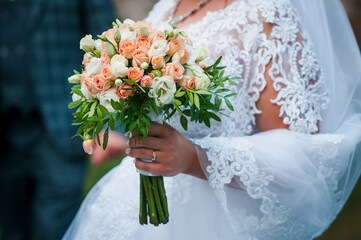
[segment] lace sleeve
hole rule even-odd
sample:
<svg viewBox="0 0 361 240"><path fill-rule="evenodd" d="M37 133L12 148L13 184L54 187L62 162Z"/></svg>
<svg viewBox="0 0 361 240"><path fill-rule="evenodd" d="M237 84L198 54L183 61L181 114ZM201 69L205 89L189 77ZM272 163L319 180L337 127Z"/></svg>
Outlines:
<svg viewBox="0 0 361 240"><path fill-rule="evenodd" d="M221 38L228 47L224 48L215 45L215 53L226 56L224 64L230 67L236 61L243 67L231 69L230 74L241 75L243 79L239 93L244 93L243 104L248 111L244 117L249 119L249 124L255 124L255 115L263 113L255 106L267 83L265 77L267 69L277 95L268 101L279 106L279 115L290 130L274 130L247 136L233 136L209 137L193 140L198 146L198 154L203 169L231 223L236 231L254 229L257 238L265 239L271 231L281 239L310 239L310 232L304 229L323 229L327 227L333 213L339 209L337 201L337 176L342 165L338 160L338 146L342 141L343 135L310 135L318 131L317 123L322 120L321 112L327 105L329 101L324 84L324 78L307 33L303 31L297 14L289 1L241 1L230 11L224 12L223 25L219 25L225 35ZM264 27L265 22L273 25L270 32L266 33ZM233 26L227 26L226 19L232 19ZM248 202L246 210L244 202ZM212 24L217 24L218 19Z"/></svg>

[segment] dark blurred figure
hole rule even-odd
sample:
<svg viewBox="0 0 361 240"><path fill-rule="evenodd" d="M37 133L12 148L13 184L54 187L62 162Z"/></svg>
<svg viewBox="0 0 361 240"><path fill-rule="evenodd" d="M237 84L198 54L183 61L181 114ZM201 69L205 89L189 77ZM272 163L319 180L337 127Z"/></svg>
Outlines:
<svg viewBox="0 0 361 240"><path fill-rule="evenodd" d="M1 115L0 186L0 225L3 240L24 239L60 239L79 207L81 200L84 168L86 161L79 138L71 139L76 130L70 127L72 116L67 106L70 101L70 85L67 81L74 68L80 69L82 53L79 49L79 41L87 33L91 33L94 37L110 27L115 17L110 1L104 0L0 0L0 111Z"/></svg>

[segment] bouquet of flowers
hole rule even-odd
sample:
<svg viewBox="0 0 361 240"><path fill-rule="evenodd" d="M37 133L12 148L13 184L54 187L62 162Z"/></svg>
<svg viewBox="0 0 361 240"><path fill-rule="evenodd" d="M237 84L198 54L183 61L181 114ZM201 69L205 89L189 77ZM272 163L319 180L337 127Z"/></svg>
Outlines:
<svg viewBox="0 0 361 240"><path fill-rule="evenodd" d="M95 147L95 137L100 146L99 132L105 128L102 144L103 148L107 147L109 130L121 130L134 133L137 140L143 140L147 135L152 120L158 115L165 121L169 119L176 113L180 114L180 123L186 131L188 120L203 123L210 127L210 119L221 121L218 115L222 111L221 104L223 100L229 109L234 110L229 98L235 94L225 87L226 82L235 86L234 79L224 75L224 67L219 66L221 57L213 64L208 66L203 61L208 55L207 49L203 47L195 48L185 32L172 25L170 20L153 27L151 23L142 21L135 22L129 19L122 23L117 19L111 28L94 40L90 34L80 40L80 48L85 51L82 66L82 72L74 71L74 75L67 80L74 85L71 90L73 101L69 104L69 108L76 109L73 114L75 118L73 124L79 126L75 136L79 136L84 139L83 146L85 151L91 155ZM147 224L149 216L149 223L156 225L168 223L169 217L166 194L162 176L149 176L140 174L140 205L139 218L140 224Z"/></svg>

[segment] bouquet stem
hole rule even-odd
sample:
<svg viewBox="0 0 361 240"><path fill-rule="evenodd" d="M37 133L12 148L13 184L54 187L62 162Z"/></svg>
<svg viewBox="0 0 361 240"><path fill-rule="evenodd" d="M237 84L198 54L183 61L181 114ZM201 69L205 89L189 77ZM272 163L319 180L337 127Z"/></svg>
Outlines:
<svg viewBox="0 0 361 240"><path fill-rule="evenodd" d="M169 221L169 216L167 200L164 185L164 181L162 176L147 176L140 174L140 203L139 220L140 224L148 224L148 216L149 218L149 222L154 225L157 226L162 223L165 224Z"/></svg>

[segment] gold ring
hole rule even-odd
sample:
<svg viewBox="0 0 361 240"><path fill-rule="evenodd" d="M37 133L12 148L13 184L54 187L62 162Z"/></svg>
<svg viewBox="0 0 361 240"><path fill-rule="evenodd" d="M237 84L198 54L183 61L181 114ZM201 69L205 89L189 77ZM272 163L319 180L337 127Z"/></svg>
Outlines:
<svg viewBox="0 0 361 240"><path fill-rule="evenodd" d="M153 162L155 162L157 157L156 151L153 150L153 156L151 160Z"/></svg>

